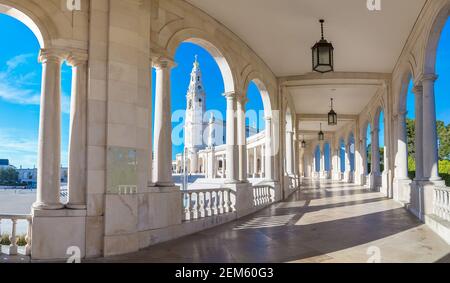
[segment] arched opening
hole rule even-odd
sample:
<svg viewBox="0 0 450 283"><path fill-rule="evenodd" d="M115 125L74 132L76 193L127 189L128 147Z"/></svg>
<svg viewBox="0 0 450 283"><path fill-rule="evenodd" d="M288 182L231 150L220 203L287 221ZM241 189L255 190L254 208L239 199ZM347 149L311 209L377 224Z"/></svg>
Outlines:
<svg viewBox="0 0 450 283"><path fill-rule="evenodd" d="M450 42L450 19L447 17L446 21L441 33L437 49L436 60L436 74L439 76L435 83L436 118L437 122L438 154L438 167L439 175L445 182L446 186L450 186L450 105L450 101L448 95L450 92L450 54L449 50Z"/></svg>
<svg viewBox="0 0 450 283"><path fill-rule="evenodd" d="M265 87L258 79L254 79L249 82L246 93L245 116L245 133L246 157L248 176L252 184L256 184L260 182L260 179L265 178L265 140L266 134L265 107L263 99L265 92Z"/></svg>
<svg viewBox="0 0 450 283"><path fill-rule="evenodd" d="M366 170L365 168L366 175L367 175L371 174L372 170L372 165L371 167L372 159L372 128L370 123L368 123L366 129L366 160L365 165L364 163Z"/></svg>
<svg viewBox="0 0 450 283"><path fill-rule="evenodd" d="M317 145L314 152L314 172L316 173L320 173L321 171L321 158L322 154L321 150L320 145Z"/></svg>
<svg viewBox="0 0 450 283"><path fill-rule="evenodd" d="M217 162L216 156L225 155L226 131L226 118L227 104L224 96L226 84L223 71L223 61L217 55L215 47L203 40L187 40L178 45L174 57L176 65L171 71L171 95L172 99L171 108L172 134L171 132L172 159L174 163L182 167L174 171L179 173L172 176L174 183L186 189L190 185L199 179L220 177L225 167L225 163L221 160ZM156 101L156 84L153 84L153 101ZM156 68L153 68L153 81L157 80ZM156 110L153 106L153 120L158 119L155 115ZM157 151L155 142L153 142L154 147L153 151ZM154 132L153 141L158 133ZM155 180L158 176L153 176Z"/></svg>
<svg viewBox="0 0 450 283"><path fill-rule="evenodd" d="M353 174L355 171L355 139L353 133L350 133L349 137L348 138L349 154L349 158L350 172Z"/></svg>
<svg viewBox="0 0 450 283"><path fill-rule="evenodd" d="M61 96L55 96L52 101L54 109L41 108L43 85L43 65L38 60L42 48L46 47L47 36L29 16L14 8L0 4L0 37L7 39L0 48L0 214L7 215L29 215L33 204L44 200L39 198L38 186L39 174L44 171L40 165L52 156L42 155L39 161L38 154L40 141L46 145L48 135L41 130L42 123L41 119L46 113L42 109L53 111L57 108L59 112L54 111L55 115L61 115L59 120L53 116L54 124L62 128L54 130L54 137L60 141L51 148L51 154L60 161L52 169L58 169L59 177L56 173L54 186L44 186L45 190L57 190L61 195L55 194L55 205L61 207L67 203L68 159L72 77L72 68L64 63L55 72L61 76L56 78L61 84ZM28 222L24 220L18 220L16 228L16 236L24 240L28 230ZM0 229L3 235L12 235L12 223L9 218L0 219ZM19 247L19 253L27 253L24 246Z"/></svg>
<svg viewBox="0 0 450 283"><path fill-rule="evenodd" d="M423 154L416 153L417 169L421 159L421 155L423 155L423 172L416 170L416 175L423 175L423 178L435 181L440 178L444 179L447 186L450 186L450 163L448 158L450 153L449 146L448 135L450 120L448 114L450 109L450 105L447 94L450 89L448 82L449 59L448 46L450 43L450 5L447 4L439 13L429 31L429 36L424 54L424 69L422 71L424 75L424 79L422 83L424 87L423 118L424 116L423 139L431 136L431 142L428 147L423 149ZM433 139L436 135L437 140ZM428 126L424 125L428 122Z"/></svg>
<svg viewBox="0 0 450 283"><path fill-rule="evenodd" d="M379 155L379 159L378 172L383 173L385 170L386 151L385 134L385 118L384 111L381 109L379 113L378 124L378 136L377 134L378 142L378 149L376 149Z"/></svg>
<svg viewBox="0 0 450 283"><path fill-rule="evenodd" d="M325 171L329 174L331 171L331 147L329 143L327 141L324 145L324 151L323 153L325 160L324 159Z"/></svg>
<svg viewBox="0 0 450 283"><path fill-rule="evenodd" d="M345 173L346 171L347 166L346 161L346 154L347 154L346 150L346 146L345 142L343 138L341 138L339 142L339 151L340 167L341 173Z"/></svg>

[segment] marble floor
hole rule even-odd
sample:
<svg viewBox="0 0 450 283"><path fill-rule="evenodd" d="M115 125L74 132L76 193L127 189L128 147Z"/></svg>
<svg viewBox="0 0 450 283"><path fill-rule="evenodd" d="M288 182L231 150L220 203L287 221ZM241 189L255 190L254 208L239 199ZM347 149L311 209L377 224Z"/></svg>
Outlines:
<svg viewBox="0 0 450 283"><path fill-rule="evenodd" d="M408 212L398 203L384 197L379 193L369 191L359 186L340 183L321 182L312 184L293 194L287 201L276 204L258 213L231 223L176 240L148 248L137 253L94 260L98 262L176 262L211 263L234 262L252 263L267 262L323 263L346 262L364 263L369 261L384 262L450 262L450 247L438 236Z"/></svg>

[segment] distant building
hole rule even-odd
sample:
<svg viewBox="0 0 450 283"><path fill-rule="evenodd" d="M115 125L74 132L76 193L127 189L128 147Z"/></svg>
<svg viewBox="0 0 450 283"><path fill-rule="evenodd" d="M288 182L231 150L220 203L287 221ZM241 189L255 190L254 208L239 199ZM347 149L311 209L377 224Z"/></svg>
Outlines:
<svg viewBox="0 0 450 283"><path fill-rule="evenodd" d="M34 188L38 187L37 186L37 170L38 169L35 168L31 169L16 169L19 173L19 181L23 183L26 183L29 187ZM61 168L60 172L60 176L61 184L63 185L67 184L68 180L68 168Z"/></svg>
<svg viewBox="0 0 450 283"><path fill-rule="evenodd" d="M14 166L10 165L9 160L7 159L0 159L0 170L2 169L15 168Z"/></svg>
<svg viewBox="0 0 450 283"><path fill-rule="evenodd" d="M206 94L202 79L202 74L197 56L196 55L191 74L190 83L186 97L187 103L185 127L185 138L184 143L187 156L186 161L186 165L188 173L204 173L205 168L202 168L200 152L208 147L207 141L210 138L206 135L211 132L213 133L211 145L215 147L226 144L226 122L220 119L216 119L213 115L207 118L206 103ZM183 154L177 154L176 159L172 161L172 171L175 173L182 173ZM246 125L246 134L247 138L258 133L258 129ZM211 126L213 130L210 130Z"/></svg>

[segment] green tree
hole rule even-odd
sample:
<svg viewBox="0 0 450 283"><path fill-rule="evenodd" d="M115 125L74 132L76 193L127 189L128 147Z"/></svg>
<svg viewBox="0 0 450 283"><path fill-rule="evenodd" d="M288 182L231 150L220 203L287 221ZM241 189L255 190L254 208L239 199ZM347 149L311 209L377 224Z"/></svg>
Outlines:
<svg viewBox="0 0 450 283"><path fill-rule="evenodd" d="M439 159L442 160L450 160L450 125L446 126L444 122L442 121L437 121L437 129L439 144Z"/></svg>
<svg viewBox="0 0 450 283"><path fill-rule="evenodd" d="M409 119L409 117L406 121L407 135L408 155L414 159L415 159L415 120L413 119Z"/></svg>
<svg viewBox="0 0 450 283"><path fill-rule="evenodd" d="M12 168L7 168L5 169L0 169L0 185L6 186L17 185L19 182L19 173L16 169Z"/></svg>

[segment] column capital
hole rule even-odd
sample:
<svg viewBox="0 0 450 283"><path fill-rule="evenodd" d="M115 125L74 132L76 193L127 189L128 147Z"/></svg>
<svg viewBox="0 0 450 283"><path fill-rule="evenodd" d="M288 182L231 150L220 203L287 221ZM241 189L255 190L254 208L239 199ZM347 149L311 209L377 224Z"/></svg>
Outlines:
<svg viewBox="0 0 450 283"><path fill-rule="evenodd" d="M48 48L46 49L41 49L39 54L38 59L40 63L45 63L49 61L52 61L57 63L61 63L67 55L67 52L64 51L60 49L52 48Z"/></svg>
<svg viewBox="0 0 450 283"><path fill-rule="evenodd" d="M240 95L238 98L238 102L244 106L248 103L249 99L245 96L244 95Z"/></svg>
<svg viewBox="0 0 450 283"><path fill-rule="evenodd" d="M421 83L429 81L434 82L438 79L438 76L435 74L425 74L420 77L420 81L423 82Z"/></svg>
<svg viewBox="0 0 450 283"><path fill-rule="evenodd" d="M84 52L72 52L68 55L67 60L67 62L69 66L75 67L79 65L87 64L88 60L88 54Z"/></svg>
<svg viewBox="0 0 450 283"><path fill-rule="evenodd" d="M174 60L174 59L168 57L160 56L155 56L151 58L152 66L157 69L167 69L165 68L171 69L177 66Z"/></svg>
<svg viewBox="0 0 450 283"><path fill-rule="evenodd" d="M223 93L222 95L227 99L231 99L236 100L240 99L241 96L240 96L238 92L234 91L230 91L230 92Z"/></svg>

